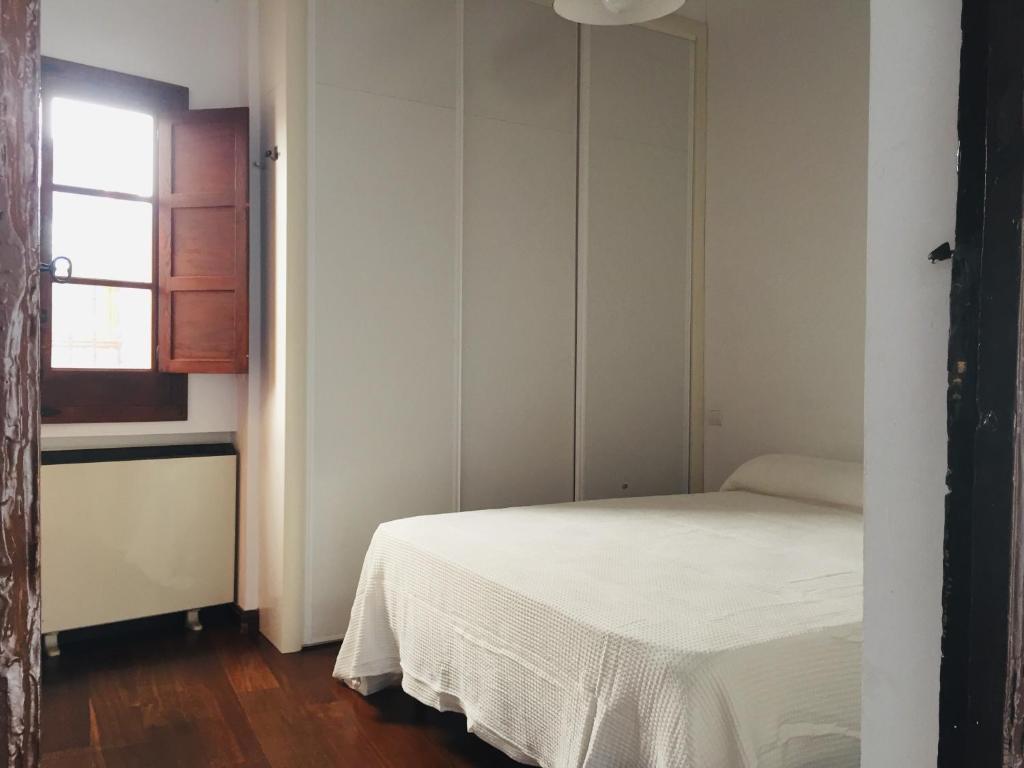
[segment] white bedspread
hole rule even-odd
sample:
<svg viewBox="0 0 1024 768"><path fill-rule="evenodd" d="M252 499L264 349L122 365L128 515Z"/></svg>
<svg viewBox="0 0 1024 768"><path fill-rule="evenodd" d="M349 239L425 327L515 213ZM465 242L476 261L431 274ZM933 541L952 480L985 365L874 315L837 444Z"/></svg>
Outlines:
<svg viewBox="0 0 1024 768"><path fill-rule="evenodd" d="M518 760L545 766L735 768L856 767L859 763L860 677L862 597L862 516L857 512L745 492L734 492L578 503L410 518L380 525L367 553L349 627L334 674L365 695L400 680L404 690L432 707L465 712L471 730Z"/></svg>

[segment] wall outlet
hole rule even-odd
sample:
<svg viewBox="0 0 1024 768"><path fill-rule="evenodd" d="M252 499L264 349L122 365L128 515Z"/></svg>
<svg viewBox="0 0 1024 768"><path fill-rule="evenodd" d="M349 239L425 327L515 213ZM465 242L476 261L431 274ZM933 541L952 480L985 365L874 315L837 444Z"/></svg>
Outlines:
<svg viewBox="0 0 1024 768"><path fill-rule="evenodd" d="M711 410L708 415L708 424L711 426L722 426L723 422L722 411L718 410Z"/></svg>

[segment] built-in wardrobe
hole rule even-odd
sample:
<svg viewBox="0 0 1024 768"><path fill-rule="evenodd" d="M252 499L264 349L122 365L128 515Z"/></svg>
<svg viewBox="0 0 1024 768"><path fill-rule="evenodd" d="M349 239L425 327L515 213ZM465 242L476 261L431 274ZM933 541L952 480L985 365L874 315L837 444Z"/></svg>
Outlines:
<svg viewBox="0 0 1024 768"><path fill-rule="evenodd" d="M308 445L306 643L343 636L367 543L379 522L414 515L617 496L676 493L688 490L691 359L691 288L694 246L695 124L697 53L692 24L675 17L656 27L582 28L556 16L548 3L522 0L318 0L311 19Z"/></svg>

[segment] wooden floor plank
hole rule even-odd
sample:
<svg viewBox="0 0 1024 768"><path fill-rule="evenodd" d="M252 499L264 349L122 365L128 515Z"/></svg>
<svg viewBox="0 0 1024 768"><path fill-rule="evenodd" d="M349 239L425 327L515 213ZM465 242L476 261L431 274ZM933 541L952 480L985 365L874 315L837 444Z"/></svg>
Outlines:
<svg viewBox="0 0 1024 768"><path fill-rule="evenodd" d="M44 748L41 764L42 768L106 768L99 752L90 748L70 749L47 753Z"/></svg>
<svg viewBox="0 0 1024 768"><path fill-rule="evenodd" d="M317 647L298 654L281 655L263 638L240 634L235 628L224 626L193 633L163 629L149 636L122 638L88 638L65 647L61 657L46 661L43 672L43 768L324 768L331 765L364 768L492 768L518 765L466 732L464 717L434 712L394 689L366 699L331 678L337 645Z"/></svg>
<svg viewBox="0 0 1024 768"><path fill-rule="evenodd" d="M41 731L48 734L48 744L53 751L92 750L90 745L91 723L89 701L89 685L88 676L84 675L72 675L61 681L59 695L55 695L49 706L41 711Z"/></svg>
<svg viewBox="0 0 1024 768"><path fill-rule="evenodd" d="M259 638L246 638L251 640L250 646L245 646L248 652L239 652L240 643L232 636L226 636L222 633L216 633L213 638L213 643L217 650L218 657L225 670L233 690L238 694L275 689L280 687L277 679L264 659L261 653L252 651L261 645Z"/></svg>

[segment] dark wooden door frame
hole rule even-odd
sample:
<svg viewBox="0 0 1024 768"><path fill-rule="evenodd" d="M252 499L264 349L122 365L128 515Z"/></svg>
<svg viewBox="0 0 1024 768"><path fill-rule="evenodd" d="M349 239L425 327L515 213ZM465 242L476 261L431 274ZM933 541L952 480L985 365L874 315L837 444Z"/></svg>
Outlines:
<svg viewBox="0 0 1024 768"><path fill-rule="evenodd" d="M0 0L0 369L0 557L0 749L8 767L35 767L39 761L39 691L40 645L38 529L39 403L39 192L38 188L39 36L39 0Z"/></svg>
<svg viewBox="0 0 1024 768"><path fill-rule="evenodd" d="M1024 204L1024 8L1020 0L964 0L959 117L960 155L955 256L952 270L948 405L948 487L945 533L939 763L943 768L1024 766L1024 645L1024 499L1022 495L1022 381L1021 277L1024 248L1021 227Z"/></svg>

